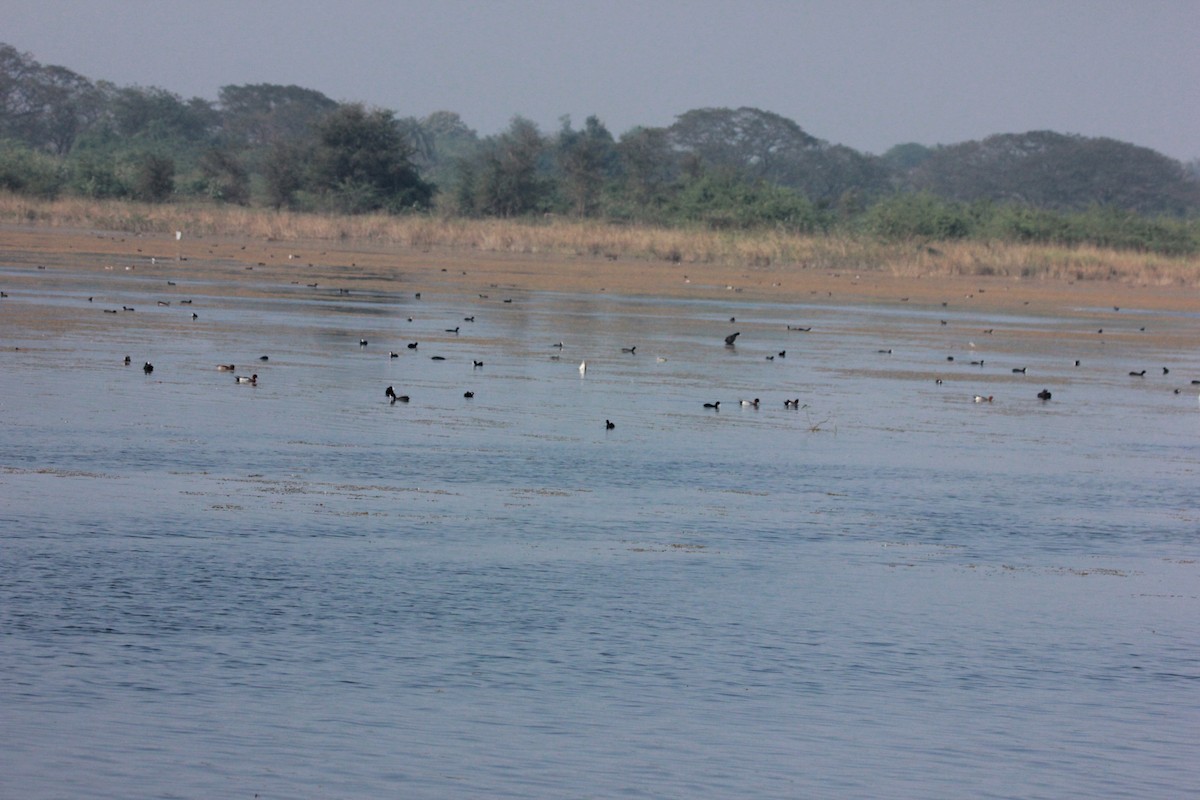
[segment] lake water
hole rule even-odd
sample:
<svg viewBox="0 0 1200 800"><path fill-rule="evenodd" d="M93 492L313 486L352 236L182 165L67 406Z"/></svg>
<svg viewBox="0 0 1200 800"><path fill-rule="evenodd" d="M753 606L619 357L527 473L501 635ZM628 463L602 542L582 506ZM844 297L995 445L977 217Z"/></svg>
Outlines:
<svg viewBox="0 0 1200 800"><path fill-rule="evenodd" d="M1200 350L1150 344L1143 325L1197 343L1198 315L1077 310L1061 317L880 305L858 307L515 293L466 299L437 291L341 294L291 286L233 293L220 283L11 267L1 269L0 356L0 796L8 798L797 798L1178 798L1200 787L1200 457ZM218 362L259 379L241 386ZM388 404L387 385L412 400Z"/></svg>

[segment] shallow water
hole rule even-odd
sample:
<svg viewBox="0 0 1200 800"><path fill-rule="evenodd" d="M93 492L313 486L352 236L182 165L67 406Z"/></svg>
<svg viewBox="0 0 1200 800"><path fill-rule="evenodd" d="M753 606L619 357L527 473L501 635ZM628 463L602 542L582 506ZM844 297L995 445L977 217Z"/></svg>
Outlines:
<svg viewBox="0 0 1200 800"><path fill-rule="evenodd" d="M25 281L0 304L0 631L0 797L735 797L1183 797L1200 785L1200 483L1200 410L1191 378L1200 378L1200 352L1164 352L1138 340L1146 321L1188 335L1200 329L1196 315L1001 316L946 309L771 304L521 293L494 299L280 290L243 298L181 279L165 308L162 284L59 271L41 286L20 268L0 269L0 282ZM245 387L214 365L231 362L260 381ZM390 384L412 401L388 405L382 390Z"/></svg>

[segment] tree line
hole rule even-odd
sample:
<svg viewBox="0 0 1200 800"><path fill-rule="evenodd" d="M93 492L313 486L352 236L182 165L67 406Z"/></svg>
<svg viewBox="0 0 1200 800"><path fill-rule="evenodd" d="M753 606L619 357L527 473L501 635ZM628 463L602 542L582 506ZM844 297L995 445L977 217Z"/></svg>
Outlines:
<svg viewBox="0 0 1200 800"><path fill-rule="evenodd" d="M981 237L1073 244L1083 242L1175 253L1200 252L1200 161L1185 165L1149 149L1113 140L1042 131L1000 135L948 146L898 145L879 157L818 139L784 116L753 108L708 108L688 110L667 127L636 127L616 138L595 115L576 127L568 116L550 133L519 116L497 135L481 136L452 111L402 118L391 110L332 100L316 90L272 84L221 86L216 101L181 97L164 89L93 81L0 43L0 189L42 197L128 198L151 202L200 197L214 202L339 213L437 213L475 217L538 217L553 214L623 223L688 224L720 229L776 228L804 234L852 230L886 238L923 239Z"/></svg>

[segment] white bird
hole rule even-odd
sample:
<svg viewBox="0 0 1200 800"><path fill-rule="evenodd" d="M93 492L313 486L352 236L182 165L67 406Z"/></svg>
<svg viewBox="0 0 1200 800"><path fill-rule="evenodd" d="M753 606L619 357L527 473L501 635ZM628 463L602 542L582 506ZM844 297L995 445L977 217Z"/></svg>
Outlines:
<svg viewBox="0 0 1200 800"><path fill-rule="evenodd" d="M586 361L581 361L581 363L579 366L579 371L581 375L585 374L587 368Z"/></svg>

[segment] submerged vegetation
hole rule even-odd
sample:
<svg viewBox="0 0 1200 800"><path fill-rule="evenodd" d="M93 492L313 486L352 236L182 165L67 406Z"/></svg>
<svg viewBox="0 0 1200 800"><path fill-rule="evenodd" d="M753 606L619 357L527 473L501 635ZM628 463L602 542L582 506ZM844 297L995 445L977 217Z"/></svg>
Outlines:
<svg viewBox="0 0 1200 800"><path fill-rule="evenodd" d="M1144 148L1111 140L1036 131L938 147L902 143L879 157L819 140L785 117L753 108L688 110L667 128L635 128L615 138L595 116L576 129L565 116L558 131L548 134L518 116L504 132L482 138L454 112L441 111L418 120L357 103L339 103L312 89L266 84L221 87L217 101L181 97L163 89L96 82L0 43L0 185L3 220L130 230L173 230L181 218L195 231L280 238L366 238L422 247L467 247L506 251L600 254L672 261L736 261L751 264L889 264L893 270L1077 276L1191 274L1200 244L1200 170Z"/></svg>

